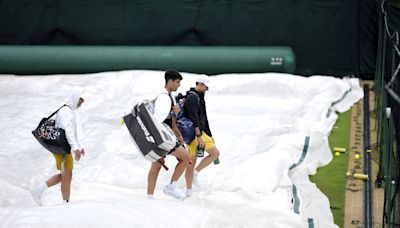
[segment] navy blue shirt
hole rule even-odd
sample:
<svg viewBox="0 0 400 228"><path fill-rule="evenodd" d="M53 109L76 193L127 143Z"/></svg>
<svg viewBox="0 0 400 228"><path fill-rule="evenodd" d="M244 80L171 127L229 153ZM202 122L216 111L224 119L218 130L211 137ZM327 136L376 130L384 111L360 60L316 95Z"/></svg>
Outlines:
<svg viewBox="0 0 400 228"><path fill-rule="evenodd" d="M205 95L206 94L196 91L194 87L189 90L197 94L197 97L195 94L187 93L187 96L185 100L184 111L186 117L191 119L193 122L195 127L199 127L200 130L205 132L205 133L211 137L212 137L212 134L210 129L206 111L206 106L204 97Z"/></svg>

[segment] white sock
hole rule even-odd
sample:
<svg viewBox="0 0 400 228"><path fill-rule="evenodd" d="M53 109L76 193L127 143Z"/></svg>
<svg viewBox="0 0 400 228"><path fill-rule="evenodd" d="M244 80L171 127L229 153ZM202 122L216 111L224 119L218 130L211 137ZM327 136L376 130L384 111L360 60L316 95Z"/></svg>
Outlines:
<svg viewBox="0 0 400 228"><path fill-rule="evenodd" d="M148 194L147 197L147 199L154 199L154 195L152 194Z"/></svg>
<svg viewBox="0 0 400 228"><path fill-rule="evenodd" d="M191 196L193 193L192 189L186 189L185 195L186 194L187 196Z"/></svg>
<svg viewBox="0 0 400 228"><path fill-rule="evenodd" d="M199 172L200 171L194 170L194 176L198 176Z"/></svg>

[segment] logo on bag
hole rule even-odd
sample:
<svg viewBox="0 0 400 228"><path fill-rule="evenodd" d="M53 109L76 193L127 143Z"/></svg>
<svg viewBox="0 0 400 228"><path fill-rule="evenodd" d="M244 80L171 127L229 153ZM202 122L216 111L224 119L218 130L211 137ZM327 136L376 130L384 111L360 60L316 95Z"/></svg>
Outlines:
<svg viewBox="0 0 400 228"><path fill-rule="evenodd" d="M155 143L155 140L154 139L149 132L139 116L136 117L136 118L138 122L146 137L146 140L150 142Z"/></svg>
<svg viewBox="0 0 400 228"><path fill-rule="evenodd" d="M60 128L57 128L55 125L55 120L51 119L47 119L49 120L43 122L40 126L38 130L39 139L40 138L41 138L45 140L57 140L59 139L61 134L60 132Z"/></svg>

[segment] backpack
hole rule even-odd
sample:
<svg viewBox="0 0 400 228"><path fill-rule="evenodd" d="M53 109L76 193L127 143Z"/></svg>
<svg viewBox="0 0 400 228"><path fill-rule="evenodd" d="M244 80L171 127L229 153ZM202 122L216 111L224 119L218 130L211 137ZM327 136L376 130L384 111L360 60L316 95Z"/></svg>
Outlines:
<svg viewBox="0 0 400 228"><path fill-rule="evenodd" d="M194 140L195 136L195 129L193 121L189 118L186 117L184 111L184 107L186 99L189 94L192 94L196 96L199 105L200 103L200 99L198 95L194 92L189 90L185 96L180 93L175 97L181 111L177 114L177 126L182 135L183 138L186 144L189 144Z"/></svg>

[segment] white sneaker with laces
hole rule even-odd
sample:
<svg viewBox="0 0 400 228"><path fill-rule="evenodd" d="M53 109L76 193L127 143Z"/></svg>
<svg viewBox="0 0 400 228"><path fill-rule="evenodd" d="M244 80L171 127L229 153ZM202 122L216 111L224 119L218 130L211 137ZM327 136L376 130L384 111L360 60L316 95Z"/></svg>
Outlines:
<svg viewBox="0 0 400 228"><path fill-rule="evenodd" d="M43 206L42 199L42 195L43 197L44 192L48 187L46 183L43 183L39 185L34 188L31 193L32 193L34 199L39 206Z"/></svg>
<svg viewBox="0 0 400 228"><path fill-rule="evenodd" d="M186 194L183 193L178 190L174 185L169 184L165 186L163 190L164 194L170 195L171 196L177 199L183 199L187 197Z"/></svg>
<svg viewBox="0 0 400 228"><path fill-rule="evenodd" d="M42 196L43 195L39 194L39 192L35 189L31 192L33 196L33 198L35 201L39 206L43 206L42 201Z"/></svg>

